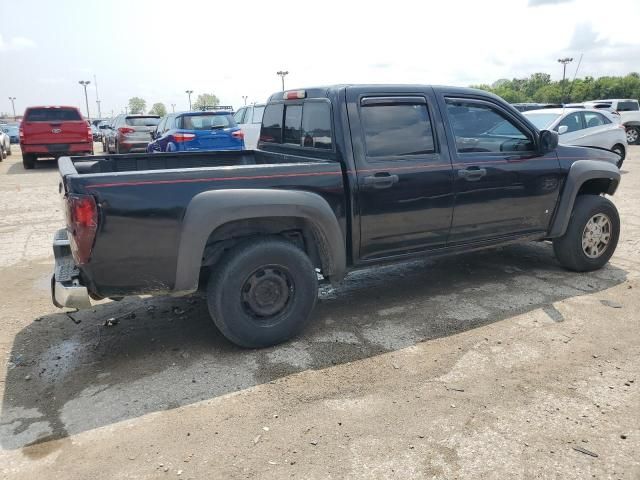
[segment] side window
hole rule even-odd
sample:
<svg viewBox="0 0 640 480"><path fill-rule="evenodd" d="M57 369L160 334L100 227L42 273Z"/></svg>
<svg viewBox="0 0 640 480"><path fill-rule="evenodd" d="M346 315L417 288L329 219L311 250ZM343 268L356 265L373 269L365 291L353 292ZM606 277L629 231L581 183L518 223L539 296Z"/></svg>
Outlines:
<svg viewBox="0 0 640 480"><path fill-rule="evenodd" d="M301 132L302 110L302 105L287 105L285 111L285 118L283 138L283 143L289 144L300 145L301 143Z"/></svg>
<svg viewBox="0 0 640 480"><path fill-rule="evenodd" d="M277 104L269 104L265 109L261 128L260 141L272 143L282 143L282 131L283 109L283 103Z"/></svg>
<svg viewBox="0 0 640 480"><path fill-rule="evenodd" d="M584 122L587 128L591 128L603 125L611 122L601 114L594 112L584 112Z"/></svg>
<svg viewBox="0 0 640 480"><path fill-rule="evenodd" d="M374 104L361 106L361 114L364 133L366 150L368 157L400 156L430 153L435 153L434 141L430 118L426 104L388 104L378 105Z"/></svg>
<svg viewBox="0 0 640 480"><path fill-rule="evenodd" d="M558 131L559 127L566 126L567 128L566 132L568 133L580 130L584 128L582 121L580 112L575 112L567 116L558 123L555 130Z"/></svg>
<svg viewBox="0 0 640 480"><path fill-rule="evenodd" d="M262 122L262 119L264 111L265 106L254 106L253 109L253 115L250 123L259 124Z"/></svg>
<svg viewBox="0 0 640 480"><path fill-rule="evenodd" d="M164 126L167 119L165 116L160 122L156 128L156 132L161 135L164 131Z"/></svg>
<svg viewBox="0 0 640 480"><path fill-rule="evenodd" d="M244 115L247 109L245 108L240 108L234 115L234 119L237 124L245 123L243 121L243 119Z"/></svg>
<svg viewBox="0 0 640 480"><path fill-rule="evenodd" d="M302 117L302 146L323 149L332 149L331 123L330 112L330 107L328 103L324 102L305 102Z"/></svg>
<svg viewBox="0 0 640 480"><path fill-rule="evenodd" d="M536 148L530 134L504 115L497 109L485 104L471 101L447 99L447 113L455 136L457 153L474 153L478 152L497 153L532 151Z"/></svg>
<svg viewBox="0 0 640 480"><path fill-rule="evenodd" d="M163 132L165 132L173 128L174 128L174 122L176 117L174 116L168 116L164 125L163 126Z"/></svg>
<svg viewBox="0 0 640 480"><path fill-rule="evenodd" d="M636 111L640 110L640 106L638 102L636 101L619 101L617 107L617 111L621 112L628 111Z"/></svg>

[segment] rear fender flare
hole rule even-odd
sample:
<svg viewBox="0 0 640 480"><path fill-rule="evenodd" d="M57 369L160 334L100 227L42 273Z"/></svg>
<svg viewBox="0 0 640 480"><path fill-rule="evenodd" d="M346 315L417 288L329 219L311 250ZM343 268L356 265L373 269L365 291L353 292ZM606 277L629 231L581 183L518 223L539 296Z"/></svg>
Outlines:
<svg viewBox="0 0 640 480"><path fill-rule="evenodd" d="M206 243L212 232L229 222L254 218L277 217L288 217L301 218L311 225L319 254L322 260L323 274L333 281L338 281L344 277L346 269L345 239L335 214L327 202L320 196L312 192L289 190L251 189L233 189L209 191L198 194L189 203L183 220L178 253L174 293L185 294L197 290L202 258Z"/></svg>
<svg viewBox="0 0 640 480"><path fill-rule="evenodd" d="M563 236L568 225L576 197L582 185L586 182L593 179L605 179L610 181L607 191L602 193L613 195L617 189L620 179L620 171L614 164L600 160L578 160L571 165L561 196L553 222L550 230L549 237L552 238Z"/></svg>

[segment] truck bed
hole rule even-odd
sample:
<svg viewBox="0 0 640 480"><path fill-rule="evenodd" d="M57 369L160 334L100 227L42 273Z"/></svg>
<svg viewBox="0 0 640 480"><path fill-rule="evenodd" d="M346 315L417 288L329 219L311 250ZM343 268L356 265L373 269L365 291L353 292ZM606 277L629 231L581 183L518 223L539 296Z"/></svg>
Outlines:
<svg viewBox="0 0 640 480"><path fill-rule="evenodd" d="M240 189L285 189L302 190L318 194L325 199L339 220L346 239L347 198L343 181L344 169L340 162L280 153L248 150L250 151L232 151L114 155L83 157L64 157L59 160L59 168L62 179L60 189L61 194L81 194L93 196L99 210L98 230L90 261L83 269L83 279L93 293L103 296L172 291L174 283L182 222L187 208L195 196L211 190Z"/></svg>

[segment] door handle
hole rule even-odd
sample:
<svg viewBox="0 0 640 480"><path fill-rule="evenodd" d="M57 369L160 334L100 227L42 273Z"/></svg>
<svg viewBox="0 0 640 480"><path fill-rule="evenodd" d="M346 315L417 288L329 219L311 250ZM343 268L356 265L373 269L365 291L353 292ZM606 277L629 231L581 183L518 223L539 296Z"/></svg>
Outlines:
<svg viewBox="0 0 640 480"><path fill-rule="evenodd" d="M486 176L487 172L485 168L471 167L470 168L458 170L458 176L468 181L479 181L482 177Z"/></svg>
<svg viewBox="0 0 640 480"><path fill-rule="evenodd" d="M371 176L367 176L363 177L363 184L366 186L371 186L374 188L388 188L399 181L398 175L393 174L393 175L386 172L381 172Z"/></svg>

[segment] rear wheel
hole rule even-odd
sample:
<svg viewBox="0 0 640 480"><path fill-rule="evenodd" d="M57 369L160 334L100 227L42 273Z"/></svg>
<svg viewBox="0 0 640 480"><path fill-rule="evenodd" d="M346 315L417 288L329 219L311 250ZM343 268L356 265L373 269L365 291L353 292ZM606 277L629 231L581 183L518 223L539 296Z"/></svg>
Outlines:
<svg viewBox="0 0 640 480"><path fill-rule="evenodd" d="M286 341L302 330L310 322L310 315L317 298L318 288L316 271L307 255L291 243L278 239L260 239L241 244L227 254L220 264L215 266L207 287L207 300L210 314L215 324L227 339L241 347L252 348L266 347Z"/></svg>
<svg viewBox="0 0 640 480"><path fill-rule="evenodd" d="M11 144L9 143L6 147L6 152L7 156L11 156L12 155Z"/></svg>
<svg viewBox="0 0 640 480"><path fill-rule="evenodd" d="M35 163L37 158L34 154L23 154L23 167L26 169L32 169L35 167Z"/></svg>
<svg viewBox="0 0 640 480"><path fill-rule="evenodd" d="M612 147L611 151L619 155L621 157L620 158L617 163L618 168L621 168L622 165L626 156L626 151L623 145L619 144L617 144Z"/></svg>
<svg viewBox="0 0 640 480"><path fill-rule="evenodd" d="M562 265L570 270L582 272L595 270L604 266L609 260L615 251L619 238L620 222L618 213L614 204L605 197L594 195L583 195L576 198L576 199L567 229L564 235L553 240L554 251L557 258Z"/></svg>
<svg viewBox="0 0 640 480"><path fill-rule="evenodd" d="M633 145L640 143L640 129L637 127L626 127L626 129L627 143Z"/></svg>

